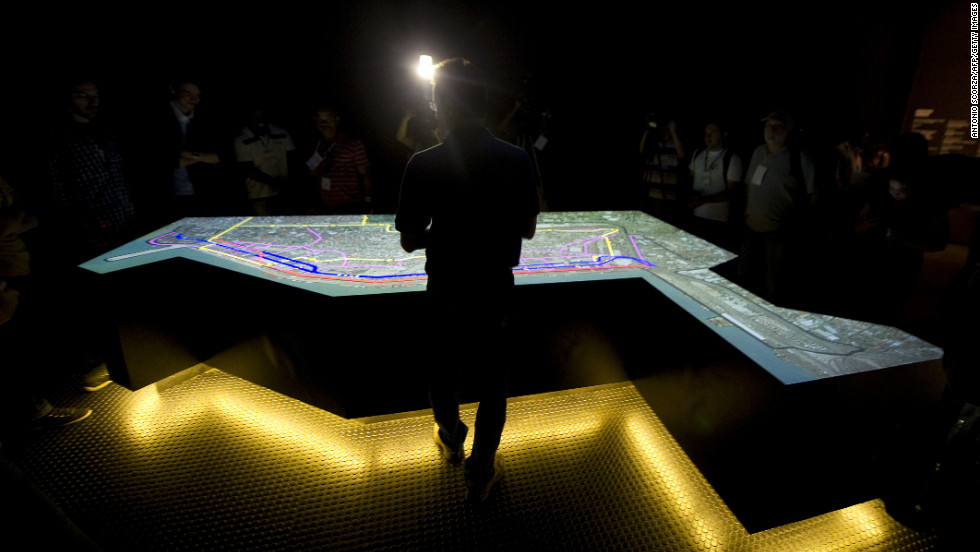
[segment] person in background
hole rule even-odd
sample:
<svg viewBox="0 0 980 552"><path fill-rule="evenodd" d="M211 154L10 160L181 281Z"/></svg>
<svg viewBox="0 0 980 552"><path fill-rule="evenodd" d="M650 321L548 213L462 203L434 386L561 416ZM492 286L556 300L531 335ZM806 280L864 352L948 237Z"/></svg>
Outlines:
<svg viewBox="0 0 980 552"><path fill-rule="evenodd" d="M733 247L730 238L729 224L731 209L731 195L742 178L743 165L740 157L729 150L726 146L727 133L718 122L708 122L705 127L705 148L700 149L693 155L689 168L693 178L692 195L689 201L689 206L692 210L691 229L693 233L717 245L727 248Z"/></svg>
<svg viewBox="0 0 980 552"><path fill-rule="evenodd" d="M396 140L408 149L409 157L413 154L422 151L439 143L434 117L430 109L421 110L410 108L404 114L396 131Z"/></svg>
<svg viewBox="0 0 980 552"><path fill-rule="evenodd" d="M290 134L284 129L267 121L265 108L256 105L250 112L249 122L236 136L234 142L235 156L244 179L245 189L254 215L263 216L284 214L285 207L282 196L288 195L290 157L296 149Z"/></svg>
<svg viewBox="0 0 980 552"><path fill-rule="evenodd" d="M169 88L171 99L150 141L149 166L155 168L160 179L147 203L154 211L155 226L171 223L181 218L192 216L216 216L234 214L242 202L245 192L228 184L223 163L228 156L223 145L227 139L216 126L214 119L200 112L202 89L197 81L188 79L175 81Z"/></svg>
<svg viewBox="0 0 980 552"><path fill-rule="evenodd" d="M120 140L99 114L102 106L99 87L92 81L83 79L71 84L68 98L69 116L49 133L45 149L45 177L43 181L39 215L44 221L42 230L53 248L57 249L56 261L65 265L78 264L136 237L138 222L132 187L128 177L128 165L121 152ZM61 239L66 233L74 237L66 243ZM38 257L45 257L46 251L37 251Z"/></svg>
<svg viewBox="0 0 980 552"><path fill-rule="evenodd" d="M794 127L794 118L786 112L775 111L762 119L764 142L753 151L745 177L747 191L745 221L738 271L740 281L750 289L764 290L765 298L776 304L783 304L796 290L792 279L797 245L807 229L800 226L806 225L811 208L816 202L816 187L813 162L809 154L792 145L791 138Z"/></svg>
<svg viewBox="0 0 980 552"><path fill-rule="evenodd" d="M45 386L53 379L46 362L47 355L41 342L42 336L46 336L49 325L35 309L36 289L29 280L31 275L30 256L21 234L37 228L38 219L22 210L10 185L0 177L0 358L8 381L0 393L0 435L28 429L39 429L68 425L85 419L92 413L91 409L55 407L45 397ZM28 289L25 299L14 285Z"/></svg>
<svg viewBox="0 0 980 552"><path fill-rule="evenodd" d="M322 106L314 111L313 121L320 136L306 162L307 166L319 192L319 201L314 210L322 214L353 214L366 213L372 211L372 182L369 169L369 162L365 147L361 140L349 136L340 127L341 118L334 107Z"/></svg>

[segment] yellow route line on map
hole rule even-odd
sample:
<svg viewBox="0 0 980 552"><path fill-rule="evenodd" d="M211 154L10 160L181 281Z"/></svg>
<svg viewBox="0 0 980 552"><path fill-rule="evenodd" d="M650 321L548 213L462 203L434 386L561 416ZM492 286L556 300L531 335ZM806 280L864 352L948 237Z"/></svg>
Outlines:
<svg viewBox="0 0 980 552"><path fill-rule="evenodd" d="M598 230L608 230L600 236L605 242L610 256L615 256L612 242L609 237L616 234L621 230L618 228L604 229L567 229L547 228L538 229L539 232L594 232ZM592 255L592 259L597 262L601 255Z"/></svg>
<svg viewBox="0 0 980 552"><path fill-rule="evenodd" d="M234 225L230 227L218 234L210 238L208 241L213 241L219 238L225 234L241 226L253 218L255 218L250 216L246 218ZM199 249L212 249L212 244L207 244Z"/></svg>
<svg viewBox="0 0 980 552"><path fill-rule="evenodd" d="M321 263L341 261L361 261L384 262L398 262L419 259L425 259L425 256L412 256L398 259L390 258L383 259L379 258L354 258L350 257L344 258L320 259L313 257L305 256L303 257L298 257L294 260L307 260L312 262Z"/></svg>
<svg viewBox="0 0 980 552"><path fill-rule="evenodd" d="M603 229L599 228L591 229L569 229L547 228L540 228L536 231L545 232L592 232L604 230L608 230L607 234L603 235L610 235L618 232L621 230L618 228L609 228Z"/></svg>
<svg viewBox="0 0 980 552"><path fill-rule="evenodd" d="M615 256L612 242L609 237L621 232L619 228L603 229L562 229L547 228L538 230L544 232L594 232L597 230L608 230L600 236L605 242L610 256ZM598 260L599 256L593 255L593 260Z"/></svg>
<svg viewBox="0 0 980 552"><path fill-rule="evenodd" d="M215 240L227 233L244 224L250 220L255 217L249 217L244 219L240 222L234 225L223 231L215 236L211 237L210 240L211 241Z"/></svg>

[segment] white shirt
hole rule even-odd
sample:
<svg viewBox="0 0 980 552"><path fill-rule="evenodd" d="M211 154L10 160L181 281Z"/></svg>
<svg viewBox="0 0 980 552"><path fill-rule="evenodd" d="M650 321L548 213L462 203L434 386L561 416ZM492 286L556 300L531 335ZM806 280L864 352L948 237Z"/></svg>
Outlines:
<svg viewBox="0 0 980 552"><path fill-rule="evenodd" d="M719 150L703 150L696 154L689 166L694 178L693 187L694 192L700 196L705 197L724 192L727 188L727 181L737 182L741 180L743 167L740 158L733 153L730 158L727 173L723 174L723 166L726 149ZM729 219L729 213L730 201L725 201L705 203L694 209L694 215L706 219L725 222Z"/></svg>

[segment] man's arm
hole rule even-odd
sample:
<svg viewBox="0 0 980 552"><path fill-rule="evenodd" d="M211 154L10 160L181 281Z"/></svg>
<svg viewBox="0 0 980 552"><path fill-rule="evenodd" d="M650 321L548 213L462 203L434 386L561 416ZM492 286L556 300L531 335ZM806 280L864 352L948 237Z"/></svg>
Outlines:
<svg viewBox="0 0 980 552"><path fill-rule="evenodd" d="M531 215L526 222L525 230L523 234L523 238L528 240L532 239L535 233L536 229L536 223L537 215Z"/></svg>
<svg viewBox="0 0 980 552"><path fill-rule="evenodd" d="M199 163L205 163L213 165L216 165L220 163L220 159L217 153L204 153L181 150L177 167L182 168Z"/></svg>
<svg viewBox="0 0 980 552"><path fill-rule="evenodd" d="M16 212L12 213L8 216L0 212L0 238L15 237L38 226L38 219L32 215L28 215L24 212L18 209Z"/></svg>
<svg viewBox="0 0 980 552"><path fill-rule="evenodd" d="M668 128L670 132L671 138L673 139L678 159L682 160L686 158L686 151L680 137L677 132L677 127L675 121L671 120L668 124Z"/></svg>
<svg viewBox="0 0 980 552"><path fill-rule="evenodd" d="M368 166L360 166L357 168L360 179L365 203L373 203L372 192L373 186L370 172Z"/></svg>
<svg viewBox="0 0 980 552"><path fill-rule="evenodd" d="M804 152L801 152L800 157L806 191L811 206L815 206L817 203L818 195L817 186L815 178L815 167L812 160L808 154Z"/></svg>
<svg viewBox="0 0 980 552"><path fill-rule="evenodd" d="M426 249L428 242L428 229L419 234L401 232L400 239L401 247L407 252L411 253L419 249Z"/></svg>
<svg viewBox="0 0 980 552"><path fill-rule="evenodd" d="M396 141L411 150L414 149L415 141L408 134L408 127L409 123L416 115L414 110L408 109L402 118L396 131Z"/></svg>
<svg viewBox="0 0 980 552"><path fill-rule="evenodd" d="M395 217L395 229L401 233L400 242L403 250L410 253L420 249L426 249L429 241L429 226L431 222L431 212L424 186L426 181L422 175L426 173L424 160L424 156L416 155L411 158L404 172L400 189L398 206Z"/></svg>
<svg viewBox="0 0 980 552"><path fill-rule="evenodd" d="M0 325L12 319L19 302L19 292L7 287L6 281L0 280Z"/></svg>

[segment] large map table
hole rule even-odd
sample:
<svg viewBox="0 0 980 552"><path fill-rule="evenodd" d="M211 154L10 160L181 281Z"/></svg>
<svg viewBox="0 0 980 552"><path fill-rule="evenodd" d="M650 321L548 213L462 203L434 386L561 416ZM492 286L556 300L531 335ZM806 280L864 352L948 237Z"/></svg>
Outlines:
<svg viewBox="0 0 980 552"><path fill-rule="evenodd" d="M795 383L937 359L943 354L939 348L895 328L774 306L709 270L735 255L641 212L604 212L541 213L535 238L524 242L520 265L514 269L517 285L634 278L643 279L784 383ZM408 254L401 250L392 215L359 215L353 216L301 217L186 218L81 265L100 275L178 257L323 295L339 297L393 293L425 289L424 252ZM468 250L459 252L459 263L464 266L481 255L481 244L475 242Z"/></svg>

